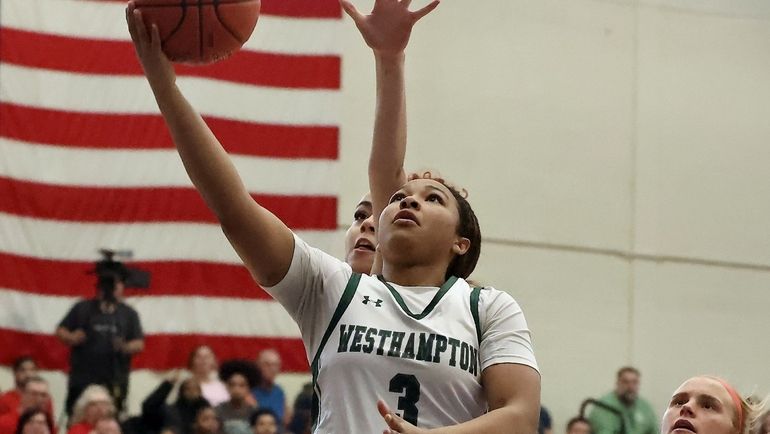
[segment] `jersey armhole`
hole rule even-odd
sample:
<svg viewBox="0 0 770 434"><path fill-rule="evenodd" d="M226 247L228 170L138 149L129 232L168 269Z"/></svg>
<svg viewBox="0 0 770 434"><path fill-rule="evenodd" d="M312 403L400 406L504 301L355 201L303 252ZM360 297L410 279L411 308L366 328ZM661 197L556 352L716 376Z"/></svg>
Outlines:
<svg viewBox="0 0 770 434"><path fill-rule="evenodd" d="M320 402L321 392L318 383L318 378L320 370L320 357L326 344L344 313L351 302L359 284L362 275L359 273L353 273L348 281L341 298L312 360L311 367L313 391L311 414L311 419L313 428L311 432L315 432L316 426L318 422L320 414Z"/></svg>
<svg viewBox="0 0 770 434"><path fill-rule="evenodd" d="M471 313L473 317L475 325L477 337L480 346L482 339L482 331L480 321L479 309L479 305L480 293L482 288L478 287L474 287L471 293L470 300Z"/></svg>

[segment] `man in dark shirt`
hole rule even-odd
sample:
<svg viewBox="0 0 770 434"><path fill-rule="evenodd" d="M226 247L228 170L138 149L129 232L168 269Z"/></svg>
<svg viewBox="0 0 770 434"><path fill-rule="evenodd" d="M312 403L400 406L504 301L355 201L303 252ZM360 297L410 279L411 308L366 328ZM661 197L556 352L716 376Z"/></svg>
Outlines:
<svg viewBox="0 0 770 434"><path fill-rule="evenodd" d="M73 405L82 391L90 384L98 384L106 387L115 400L116 407L121 410L128 391L128 380L132 355L141 351L144 347L143 334L138 314L133 308L122 302L125 276L119 273L106 273L98 277L96 298L77 302L61 322L56 332L57 337L71 348L70 359L70 372L66 405L66 412L71 415Z"/></svg>

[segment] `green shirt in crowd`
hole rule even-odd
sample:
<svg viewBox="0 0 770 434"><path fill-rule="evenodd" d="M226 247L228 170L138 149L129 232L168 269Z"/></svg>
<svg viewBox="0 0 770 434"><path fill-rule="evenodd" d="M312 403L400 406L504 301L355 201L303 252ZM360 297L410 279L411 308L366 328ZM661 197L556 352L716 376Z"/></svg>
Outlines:
<svg viewBox="0 0 770 434"><path fill-rule="evenodd" d="M621 402L615 393L611 392L598 400L620 411L623 417L625 428L625 434L659 434L660 421L655 414L650 404L645 400L639 397L635 401L630 407ZM607 410L595 406L588 417L593 429L593 434L620 434L621 425L619 416Z"/></svg>

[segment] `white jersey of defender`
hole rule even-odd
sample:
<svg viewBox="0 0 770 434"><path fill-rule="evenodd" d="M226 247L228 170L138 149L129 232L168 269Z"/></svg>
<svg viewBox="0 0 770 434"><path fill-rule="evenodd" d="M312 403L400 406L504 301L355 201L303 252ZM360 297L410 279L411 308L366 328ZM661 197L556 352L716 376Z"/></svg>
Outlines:
<svg viewBox="0 0 770 434"><path fill-rule="evenodd" d="M463 279L451 278L441 287L402 287L371 276L354 274L347 264L311 247L295 236L295 248L292 263L286 277L277 285L267 289L287 310L298 323L313 372L316 422L314 434L381 433L386 426L376 408L377 399L382 399L398 414L419 427L430 428L453 425L481 416L488 408L480 381L482 370L497 363L519 363L537 369L528 328L520 307L508 294L489 288L475 292Z"/></svg>

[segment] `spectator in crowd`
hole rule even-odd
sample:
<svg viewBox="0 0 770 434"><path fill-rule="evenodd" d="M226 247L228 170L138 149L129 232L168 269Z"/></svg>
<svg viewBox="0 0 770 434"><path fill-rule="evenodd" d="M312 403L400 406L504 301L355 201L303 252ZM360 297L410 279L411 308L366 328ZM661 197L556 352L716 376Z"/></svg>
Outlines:
<svg viewBox="0 0 770 434"><path fill-rule="evenodd" d="M287 411L285 394L283 390L279 385L275 384L275 380L277 376L281 371L282 362L279 353L273 349L266 349L261 352L257 359L257 365L261 374L261 380L259 384L250 391L259 404L260 409L270 409L282 426L288 424L290 416Z"/></svg>
<svg viewBox="0 0 770 434"><path fill-rule="evenodd" d="M193 349L189 355L188 360L188 368L191 372L193 377L199 382L203 396L213 407L229 400L230 398L224 383L217 378L217 361L214 352L209 346L202 345Z"/></svg>
<svg viewBox="0 0 770 434"><path fill-rule="evenodd" d="M47 382L40 377L34 376L25 379L23 385L20 401L16 406L3 414L0 418L0 434L12 434L16 429L24 413L31 410L41 410L46 413L49 419L53 420L52 413L48 410L51 408L49 390Z"/></svg>
<svg viewBox="0 0 770 434"><path fill-rule="evenodd" d="M566 434L592 434L592 429L589 421L581 416L576 416L569 420L567 424L566 430Z"/></svg>
<svg viewBox="0 0 770 434"><path fill-rule="evenodd" d="M221 423L216 414L216 411L210 405L205 405L200 407L196 413L195 419L193 425L193 434L222 434Z"/></svg>
<svg viewBox="0 0 770 434"><path fill-rule="evenodd" d="M122 431L120 425L117 420L113 417L105 417L100 419L96 422L94 427L93 434L122 434Z"/></svg>
<svg viewBox="0 0 770 434"><path fill-rule="evenodd" d="M552 421L551 416L547 409L541 404L539 416L538 434L552 434Z"/></svg>
<svg viewBox="0 0 770 434"><path fill-rule="evenodd" d="M592 410L588 417L594 434L615 434L620 432L621 426L625 428L625 434L658 434L658 420L650 404L644 399L639 397L640 373L635 367L623 367L617 371L615 390L600 398L600 401L620 412L621 417L607 410L597 407Z"/></svg>
<svg viewBox="0 0 770 434"><path fill-rule="evenodd" d="M50 434L55 433L52 416L39 408L32 408L22 413L18 421L15 431L10 431L15 434Z"/></svg>
<svg viewBox="0 0 770 434"><path fill-rule="evenodd" d="M277 434L279 431L279 425L277 416L269 409L264 408L256 411L251 418L251 425L253 430L253 434Z"/></svg>
<svg viewBox="0 0 770 434"><path fill-rule="evenodd" d="M195 409L186 422L184 431L181 423L176 423L178 419L174 405L166 405L169 396L179 382L181 371L173 370L166 377L142 402L142 411L140 415L131 418L123 424L123 432L129 434L158 434L165 428L170 428L177 434L183 433L188 434L191 430L188 425L192 425L192 420L195 413ZM177 403L184 401L190 388L185 386L185 381L180 387ZM192 378L187 380L195 385L192 389L194 393L202 402L206 401L200 395L200 389L196 380ZM168 421L170 417L173 417L173 422ZM173 416L168 415L174 412Z"/></svg>
<svg viewBox="0 0 770 434"><path fill-rule="evenodd" d="M110 417L115 415L116 409L112 398L108 392L103 386L97 385L89 385L76 400L73 409L72 425L66 434L91 434L95 427L96 422L104 418Z"/></svg>
<svg viewBox="0 0 770 434"><path fill-rule="evenodd" d="M288 431L294 434L310 434L312 427L312 402L313 390L312 383L306 383L296 398L293 407L293 415L291 421L288 426Z"/></svg>
<svg viewBox="0 0 770 434"><path fill-rule="evenodd" d="M225 382L230 396L230 400L215 407L217 416L222 422L224 434L247 434L251 433L250 424L250 418L257 408L249 402L251 398L250 390L260 382L260 375L258 369L252 362L244 360L233 360L222 363L219 374L221 380Z"/></svg>
<svg viewBox="0 0 770 434"><path fill-rule="evenodd" d="M681 432L686 431L703 434L748 434L758 428L763 405L762 403L752 403L741 397L737 391L731 385L721 378L710 376L698 376L686 380L674 393L662 419L661 431L667 434L677 430Z"/></svg>
<svg viewBox="0 0 770 434"><path fill-rule="evenodd" d="M92 384L105 386L113 398L118 410L122 410L128 390L128 380L132 356L144 348L143 332L137 312L122 301L125 275L118 272L107 272L97 276L97 294L95 298L77 302L61 321L56 332L57 337L66 345L70 347L70 369L67 395L65 406L68 415L72 415L72 407L85 388Z"/></svg>
<svg viewBox="0 0 770 434"><path fill-rule="evenodd" d="M195 378L188 378L182 382L176 402L172 405L166 408L166 414L164 424L166 429L171 429L178 434L192 434L196 413L202 406L211 406L206 399L202 397L201 387Z"/></svg>
<svg viewBox="0 0 770 434"><path fill-rule="evenodd" d="M0 394L0 415L10 411L16 411L20 407L22 394L24 385L29 378L38 376L38 367L36 362L32 357L24 356L16 359L13 363L12 367L14 378L15 388ZM52 403L50 398L47 403L47 408L45 409L49 414L53 415Z"/></svg>

